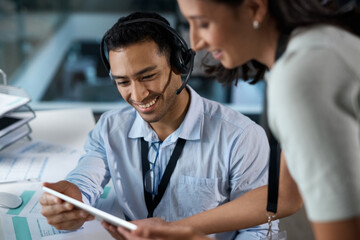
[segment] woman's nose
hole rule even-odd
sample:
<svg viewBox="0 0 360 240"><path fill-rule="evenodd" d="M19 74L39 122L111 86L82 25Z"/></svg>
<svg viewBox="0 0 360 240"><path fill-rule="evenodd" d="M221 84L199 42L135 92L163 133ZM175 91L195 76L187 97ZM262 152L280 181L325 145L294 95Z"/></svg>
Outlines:
<svg viewBox="0 0 360 240"><path fill-rule="evenodd" d="M198 51L202 50L205 46L205 42L200 36L197 31L196 29L190 28L190 39L191 47L194 51Z"/></svg>

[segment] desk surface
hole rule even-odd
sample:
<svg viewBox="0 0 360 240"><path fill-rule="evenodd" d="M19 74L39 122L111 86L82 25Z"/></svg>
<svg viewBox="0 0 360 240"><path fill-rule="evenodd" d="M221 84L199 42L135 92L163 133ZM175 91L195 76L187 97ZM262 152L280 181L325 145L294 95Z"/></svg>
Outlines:
<svg viewBox="0 0 360 240"><path fill-rule="evenodd" d="M0 191L10 192L22 196L25 203L18 211L10 211L0 208L0 239L8 240L17 238L17 232L22 231L18 224L16 231L16 221L21 220L26 225L20 225L29 228L33 239L112 239L108 233L101 227L100 223L96 221L92 221L84 225L84 229L76 232L67 234L59 233L47 236L46 234L39 237L32 228L37 228L42 235L47 231L55 231L42 219L34 217L30 214L35 213L39 215L40 211L40 207L37 201L42 192L41 185L41 181L53 181L64 177L76 164L83 150L82 149L89 131L94 127L95 121L91 109L68 109L62 110L41 111L36 112L36 118L29 123L32 129L32 142L25 139L19 141L0 152L0 173L11 162L12 165L19 165L19 161L26 162L28 159L32 164L24 163L24 169L28 167L27 171L35 174L37 170L33 165L37 165L41 171L41 180L36 182L24 182L0 184ZM35 144L39 145L44 144L43 149L52 151L36 152L41 147L34 147ZM32 222L36 220L36 224Z"/></svg>
<svg viewBox="0 0 360 240"><path fill-rule="evenodd" d="M91 109L65 109L67 110L62 110L42 111L36 112L36 118L32 121L30 123L33 133L30 135L35 139L45 140L51 142L69 146L82 148L85 142L87 136L89 132L95 125L95 121Z"/></svg>

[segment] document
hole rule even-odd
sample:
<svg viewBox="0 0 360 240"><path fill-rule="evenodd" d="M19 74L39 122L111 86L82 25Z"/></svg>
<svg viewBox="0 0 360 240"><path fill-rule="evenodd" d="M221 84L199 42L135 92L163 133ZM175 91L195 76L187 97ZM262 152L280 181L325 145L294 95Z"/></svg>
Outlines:
<svg viewBox="0 0 360 240"><path fill-rule="evenodd" d="M25 97L12 95L1 93L0 94L0 116L7 112L8 112L17 108L29 102L30 100L30 99Z"/></svg>
<svg viewBox="0 0 360 240"><path fill-rule="evenodd" d="M24 125L8 133L3 131L4 130L0 130L0 138L1 136L0 143L0 150L4 148L17 140L26 136L30 134L31 130L30 129L27 125ZM3 136L4 135L6 136Z"/></svg>
<svg viewBox="0 0 360 240"><path fill-rule="evenodd" d="M0 208L0 240L18 240L89 239L113 239L97 220L85 223L83 227L76 231L59 231L52 227L40 213L41 207L38 202L39 197L43 192L41 188L42 181L55 182L64 179L67 174L76 166L79 159L84 152L83 147L89 131L93 128L95 123L91 109L68 109L62 110L40 111L36 113L36 118L31 122L32 134L31 133L32 141L24 138L9 146L0 151L0 192L9 192L22 197L23 203L19 208L10 210L4 208ZM122 216L116 201L114 201L115 195L112 185L108 185L105 189L104 193L98 202L96 207L119 217ZM11 108L15 107L17 102L12 102ZM0 106L5 103L0 99ZM5 110L0 107L0 112Z"/></svg>
<svg viewBox="0 0 360 240"><path fill-rule="evenodd" d="M43 191L41 189L39 184L29 184L28 190L24 191L19 194L23 200L23 204L19 208L7 210L0 208L0 218L3 231L3 236L0 235L0 239L9 240L35 240L80 239L112 239L105 229L102 227L100 222L94 220L86 223L79 229L75 231L68 231L58 230L48 224L46 218L41 215L41 206L38 201L39 198ZM107 185L104 190L104 192L95 207L102 209L102 210L118 216L124 218L119 209L112 184Z"/></svg>
<svg viewBox="0 0 360 240"><path fill-rule="evenodd" d="M8 157L0 157L0 183L4 182L5 183L13 181L18 181L22 180L26 181L32 179L40 181L42 178L43 172L49 159L48 157L29 157L23 156L25 157L14 157L16 158Z"/></svg>
<svg viewBox="0 0 360 240"><path fill-rule="evenodd" d="M82 153L82 150L51 143L39 141L29 141L24 143L21 148L14 149L8 152L4 151L0 152L0 184L17 181L58 181L64 178L68 172L72 170L76 165ZM61 171L57 171L57 170L61 164Z"/></svg>

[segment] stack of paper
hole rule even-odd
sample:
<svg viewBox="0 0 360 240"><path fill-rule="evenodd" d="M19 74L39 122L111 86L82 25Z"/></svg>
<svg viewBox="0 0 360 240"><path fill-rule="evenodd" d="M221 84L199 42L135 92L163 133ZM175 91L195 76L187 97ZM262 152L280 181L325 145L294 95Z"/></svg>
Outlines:
<svg viewBox="0 0 360 240"><path fill-rule="evenodd" d="M31 129L28 123L31 119L35 118L34 112L28 107L28 111L24 113L18 113L17 110L22 107L26 105L30 100L26 93L21 89L13 87L7 86L0 86L0 150L6 147L19 139L29 135L31 133Z"/></svg>
<svg viewBox="0 0 360 240"><path fill-rule="evenodd" d="M0 150L6 147L12 143L24 137L29 135L31 132L31 130L29 126L28 125L24 125L10 132L4 136L0 138ZM1 118L0 120L1 122Z"/></svg>
<svg viewBox="0 0 360 240"><path fill-rule="evenodd" d="M16 96L8 94L0 93L0 116L21 106L26 104L31 100L28 97Z"/></svg>

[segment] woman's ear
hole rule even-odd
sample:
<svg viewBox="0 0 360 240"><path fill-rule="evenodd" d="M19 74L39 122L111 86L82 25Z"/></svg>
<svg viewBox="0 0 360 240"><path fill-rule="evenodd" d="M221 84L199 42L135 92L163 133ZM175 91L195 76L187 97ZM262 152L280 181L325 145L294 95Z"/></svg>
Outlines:
<svg viewBox="0 0 360 240"><path fill-rule="evenodd" d="M264 20L268 12L268 0L245 0L245 3L250 9L252 20L253 22L256 21L261 25L261 24Z"/></svg>

